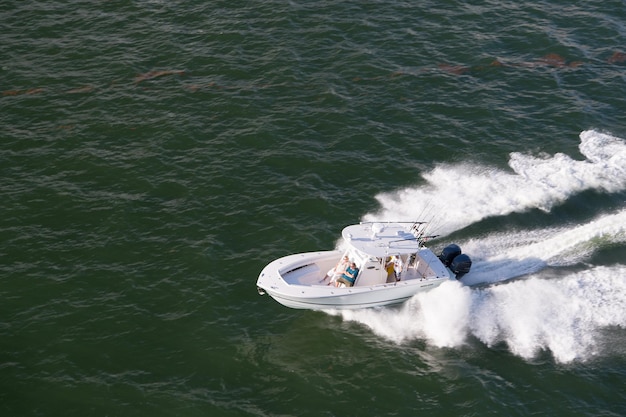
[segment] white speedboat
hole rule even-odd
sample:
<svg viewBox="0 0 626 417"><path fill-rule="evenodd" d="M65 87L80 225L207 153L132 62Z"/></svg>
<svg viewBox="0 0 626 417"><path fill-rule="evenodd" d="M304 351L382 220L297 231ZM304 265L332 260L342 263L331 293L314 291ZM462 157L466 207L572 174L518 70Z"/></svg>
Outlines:
<svg viewBox="0 0 626 417"><path fill-rule="evenodd" d="M257 287L260 294L268 294L278 302L288 307L303 309L355 309L380 306L404 302L419 292L433 289L447 280L457 279L470 270L471 259L454 244L445 247L438 256L425 246L425 240L436 236L425 236L426 223L390 222L363 223L343 228L342 234L346 249L292 254L273 261L263 269L257 281ZM341 275L341 270L333 277L333 269L345 256L357 265L358 270L353 286L347 286L331 281Z"/></svg>

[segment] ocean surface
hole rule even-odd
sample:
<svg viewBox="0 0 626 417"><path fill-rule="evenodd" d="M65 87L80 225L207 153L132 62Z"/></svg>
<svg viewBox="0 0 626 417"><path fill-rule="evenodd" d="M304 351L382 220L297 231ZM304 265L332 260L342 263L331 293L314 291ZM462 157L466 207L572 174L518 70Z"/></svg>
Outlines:
<svg viewBox="0 0 626 417"><path fill-rule="evenodd" d="M626 2L622 0L340 1L6 0L0 6L0 409L2 417L57 416L316 416L626 416ZM273 259L292 253L336 248L344 226L369 220L428 221L433 251L455 242L473 259L472 271L459 282L450 282L395 307L346 312L292 310L257 292L255 284L261 269Z"/></svg>

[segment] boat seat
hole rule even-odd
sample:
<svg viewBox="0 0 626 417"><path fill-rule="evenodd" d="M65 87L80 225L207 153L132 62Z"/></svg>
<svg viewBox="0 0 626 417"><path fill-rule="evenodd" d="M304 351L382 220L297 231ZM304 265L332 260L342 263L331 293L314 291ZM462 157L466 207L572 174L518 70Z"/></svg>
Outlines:
<svg viewBox="0 0 626 417"><path fill-rule="evenodd" d="M354 286L365 286L376 285L382 283L381 281L380 264L377 262L369 261L365 263L364 268L360 268Z"/></svg>
<svg viewBox="0 0 626 417"><path fill-rule="evenodd" d="M283 279L289 284L304 285L309 285L317 282L319 278L320 271L318 266L314 264L311 264L300 267L298 267L289 271L286 273L282 274Z"/></svg>

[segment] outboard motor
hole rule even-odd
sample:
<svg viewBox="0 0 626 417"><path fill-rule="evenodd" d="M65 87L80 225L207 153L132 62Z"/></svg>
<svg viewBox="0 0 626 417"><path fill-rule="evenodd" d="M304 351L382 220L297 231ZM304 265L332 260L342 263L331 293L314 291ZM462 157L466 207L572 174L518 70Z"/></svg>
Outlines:
<svg viewBox="0 0 626 417"><path fill-rule="evenodd" d="M453 259L450 265L450 269L455 273L457 280L470 271L471 266L472 262L469 256L465 254L459 254Z"/></svg>
<svg viewBox="0 0 626 417"><path fill-rule="evenodd" d="M439 256L439 258L446 267L449 267L452 262L457 256L461 255L461 249L458 245L454 244L450 244L444 248Z"/></svg>

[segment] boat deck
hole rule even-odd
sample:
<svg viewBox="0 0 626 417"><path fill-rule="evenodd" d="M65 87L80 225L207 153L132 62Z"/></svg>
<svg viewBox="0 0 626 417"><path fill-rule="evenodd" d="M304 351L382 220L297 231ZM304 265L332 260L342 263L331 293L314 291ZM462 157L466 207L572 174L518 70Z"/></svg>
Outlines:
<svg viewBox="0 0 626 417"><path fill-rule="evenodd" d="M295 268L283 274L282 277L287 284L291 285L314 286L324 286L328 284L328 279L324 280L326 273L332 266L332 262L327 264L321 265L317 263L312 263ZM438 274L430 268L426 262L416 262L416 264L408 267L401 273L398 281L419 280L438 279L442 277L442 274ZM361 274L360 273L354 286L366 286L386 284L396 282L395 276L388 276L386 280L375 283L360 283Z"/></svg>

